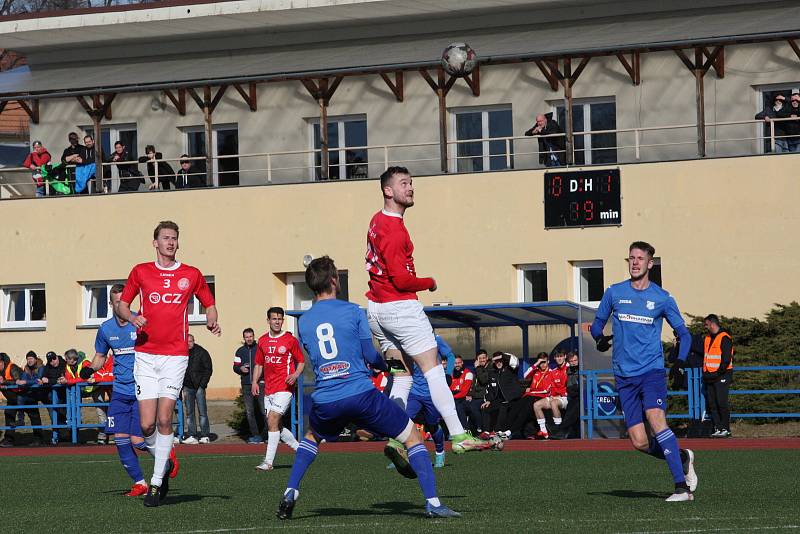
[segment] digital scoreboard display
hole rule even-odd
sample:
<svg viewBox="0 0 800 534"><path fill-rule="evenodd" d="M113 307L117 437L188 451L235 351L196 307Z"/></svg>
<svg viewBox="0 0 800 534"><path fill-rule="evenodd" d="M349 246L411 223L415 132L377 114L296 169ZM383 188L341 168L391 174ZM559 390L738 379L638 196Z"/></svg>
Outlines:
<svg viewBox="0 0 800 534"><path fill-rule="evenodd" d="M619 169L609 169L607 170L598 170L546 172L544 176L544 215L545 229L596 226L621 226L621 190Z"/></svg>

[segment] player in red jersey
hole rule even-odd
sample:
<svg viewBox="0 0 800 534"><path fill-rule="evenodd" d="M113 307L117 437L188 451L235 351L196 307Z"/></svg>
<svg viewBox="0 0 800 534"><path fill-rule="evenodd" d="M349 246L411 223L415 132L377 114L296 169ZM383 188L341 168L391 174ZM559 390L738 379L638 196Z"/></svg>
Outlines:
<svg viewBox="0 0 800 534"><path fill-rule="evenodd" d="M540 430L536 434L536 439L549 439L549 434L546 427L546 421L542 410L550 408L550 398L552 394L552 372L549 366L549 358L546 353L542 353L535 364L535 369L531 383L525 395L530 395L536 399L533 405L533 410Z"/></svg>
<svg viewBox="0 0 800 534"><path fill-rule="evenodd" d="M561 410L567 408L567 393L566 389L567 375L566 354L559 350L555 355L556 367L549 371L551 387L550 392L550 396L537 402L533 407L538 419L544 419L544 410L552 410L553 424L559 427L562 421L561 414Z"/></svg>
<svg viewBox="0 0 800 534"><path fill-rule="evenodd" d="M260 337L257 344L252 384L252 395L259 396L258 383L263 371L264 381L264 401L268 430L268 441L264 461L255 468L262 471L271 471L279 441L283 441L295 451L299 444L289 429L281 427L282 418L291 404L298 377L302 374L305 365L304 358L299 342L291 333L282 331L285 313L281 307L271 307L267 312L269 331Z"/></svg>
<svg viewBox="0 0 800 534"><path fill-rule="evenodd" d="M176 261L179 232L178 225L171 221L161 221L154 231L153 246L156 250L156 261L138 264L131 271L120 299L119 316L137 327L134 374L142 430L145 442L154 459L154 470L149 490L145 497L145 506L158 506L167 495L169 479L177 474L177 461L172 453L173 441L172 421L175 404L181 390L188 361L188 331L187 306L195 294L206 310L207 329L216 336L222 335L214 298L201 272L196 268ZM133 315L129 306L138 295L140 303L139 314Z"/></svg>
<svg viewBox="0 0 800 534"><path fill-rule="evenodd" d="M424 373L433 403L450 431L453 451L457 454L486 448L486 443L471 436L464 428L458 417L452 393L448 386L443 368L439 365L437 344L431 325L415 293L426 290L434 291L438 288L434 279L417 277L413 257L414 247L403 221L404 211L414 205L413 180L405 167L389 167L380 177L384 203L383 208L372 217L367 235L366 269L369 273L368 318L372 333L378 340L387 359L404 359L406 370L410 371L412 362L404 358L411 358ZM390 397L405 410L412 381L410 372L395 374Z"/></svg>

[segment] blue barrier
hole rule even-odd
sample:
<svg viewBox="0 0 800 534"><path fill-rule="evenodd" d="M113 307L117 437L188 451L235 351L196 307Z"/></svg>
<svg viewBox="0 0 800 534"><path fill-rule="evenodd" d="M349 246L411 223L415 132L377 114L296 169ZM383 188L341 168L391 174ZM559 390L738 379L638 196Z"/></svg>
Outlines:
<svg viewBox="0 0 800 534"><path fill-rule="evenodd" d="M609 376L613 377L612 369L595 370L581 371L584 381L584 400L581 420L586 423L586 436L590 439L594 438L594 429L596 421L609 420L624 420L623 414L610 414L601 413L601 404L597 397L618 397L617 391L606 391L600 392L598 385L600 377ZM700 421L704 418L706 407L705 394L702 379L701 369L691 368L684 369L688 380L688 390L674 391L668 391L668 397L686 396L688 406L686 412L674 413L668 413L667 419L686 419L694 421ZM800 394L800 389L738 390L731 389L728 395L777 395ZM731 413L731 418L800 418L800 413L769 412L767 413ZM765 371L800 371L800 366L753 366L749 367L735 367L734 373ZM665 369L665 374L669 374L669 370Z"/></svg>

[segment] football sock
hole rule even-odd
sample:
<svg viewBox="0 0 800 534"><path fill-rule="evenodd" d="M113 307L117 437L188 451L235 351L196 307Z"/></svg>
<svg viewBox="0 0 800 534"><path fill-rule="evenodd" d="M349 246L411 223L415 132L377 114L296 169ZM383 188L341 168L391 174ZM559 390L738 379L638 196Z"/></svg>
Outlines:
<svg viewBox="0 0 800 534"><path fill-rule="evenodd" d="M281 433L279 432L268 432L268 441L264 460L267 464L271 465L273 464L279 442L280 441Z"/></svg>
<svg viewBox="0 0 800 534"><path fill-rule="evenodd" d="M546 419L537 419L537 423L539 427L542 432L547 432L546 423Z"/></svg>
<svg viewBox="0 0 800 534"><path fill-rule="evenodd" d="M157 432L153 432L150 436L144 436L144 440L145 446L147 450L151 456L155 457L155 453L156 441Z"/></svg>
<svg viewBox="0 0 800 534"><path fill-rule="evenodd" d="M408 459L409 463L417 475L419 484L426 500L435 499L437 496L435 481L433 470L428 452L424 445L420 443L407 449Z"/></svg>
<svg viewBox="0 0 800 534"><path fill-rule="evenodd" d="M445 373L441 365L437 365L424 374L429 387L432 402L444 421L449 431L451 436L456 436L464 433L464 429L458 416L455 405L453 395L447 383Z"/></svg>
<svg viewBox="0 0 800 534"><path fill-rule="evenodd" d="M140 442L138 443L132 443L133 448L147 453L152 455L152 453L145 442Z"/></svg>
<svg viewBox="0 0 800 534"><path fill-rule="evenodd" d="M156 432L156 438L154 458L154 472L151 481L151 485L161 486L167 468L169 456L173 446L173 433L163 434Z"/></svg>
<svg viewBox="0 0 800 534"><path fill-rule="evenodd" d="M553 421L555 425L560 425L562 423L562 419L560 418L555 418L554 416Z"/></svg>
<svg viewBox="0 0 800 534"><path fill-rule="evenodd" d="M287 485L287 490L299 490L301 480L308 469L315 459L318 453L318 447L315 442L304 437L299 444ZM297 497L299 493L294 496Z"/></svg>
<svg viewBox="0 0 800 534"><path fill-rule="evenodd" d="M676 484L685 482L685 476L683 472L680 450L678 444L677 439L671 429L668 428L656 434L656 439L660 445L670 471Z"/></svg>
<svg viewBox="0 0 800 534"><path fill-rule="evenodd" d="M280 439L291 448L296 451L298 447L299 443L290 430L286 428L283 428L280 433Z"/></svg>
<svg viewBox="0 0 800 534"><path fill-rule="evenodd" d="M435 451L438 453L444 453L444 433L441 427L437 427L435 431L431 435L435 445Z"/></svg>
<svg viewBox="0 0 800 534"><path fill-rule="evenodd" d="M138 461L138 458L129 437L123 438L115 438L114 440L120 460L127 473L135 483L143 479L143 473Z"/></svg>
<svg viewBox="0 0 800 534"><path fill-rule="evenodd" d="M394 376L389 398L405 411L409 394L413 380L411 376Z"/></svg>
<svg viewBox="0 0 800 534"><path fill-rule="evenodd" d="M647 454L659 459L665 459L664 454L660 444L656 439L650 438L649 444L649 448L646 452Z"/></svg>

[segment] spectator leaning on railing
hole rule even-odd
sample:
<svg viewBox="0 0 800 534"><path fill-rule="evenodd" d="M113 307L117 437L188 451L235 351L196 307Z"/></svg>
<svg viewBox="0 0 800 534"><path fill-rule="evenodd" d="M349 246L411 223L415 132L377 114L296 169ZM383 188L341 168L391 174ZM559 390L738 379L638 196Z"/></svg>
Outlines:
<svg viewBox="0 0 800 534"><path fill-rule="evenodd" d="M116 164L117 169L120 182L118 192L131 192L138 191L140 185L144 183L144 179L136 163L121 163L132 161L127 148L122 141L117 140L114 146L114 152L111 156L110 160ZM110 188L106 192L110 192Z"/></svg>
<svg viewBox="0 0 800 534"><path fill-rule="evenodd" d="M79 138L78 134L74 132L70 132L68 135L69 146L62 152L61 162L69 166L67 170L67 174L70 186L74 191L75 181L75 168L72 166L81 164L85 162L85 147L79 144Z"/></svg>
<svg viewBox="0 0 800 534"><path fill-rule="evenodd" d="M44 147L41 141L37 140L32 143L33 150L25 159L23 166L30 169L32 173L32 180L36 187L36 197L44 197L46 193L46 186L42 174L42 167L51 161L51 155Z"/></svg>
<svg viewBox="0 0 800 534"><path fill-rule="evenodd" d="M565 160L565 139L563 130L560 126L552 117L552 113L540 114L536 116L536 124L523 134L527 136L539 136L538 142L539 148L539 162L547 167L562 166ZM553 137L542 137L540 136L552 136Z"/></svg>
<svg viewBox="0 0 800 534"><path fill-rule="evenodd" d="M777 114L777 118L790 118L794 120L783 121L785 132L787 136L788 152L800 152L800 94L794 93L790 99L790 105L782 108Z"/></svg>
<svg viewBox="0 0 800 534"><path fill-rule="evenodd" d="M170 190L170 184L175 185L175 171L167 162L162 160L163 156L161 152L156 152L154 145L147 145L145 149L146 155L139 158L138 162L147 164L147 174L151 182L149 189L157 189L160 184L162 190ZM158 175L156 180L156 170Z"/></svg>
<svg viewBox="0 0 800 534"><path fill-rule="evenodd" d="M4 386L1 390L5 398L9 407L18 405L18 394L19 388L15 386L21 375L21 369L11 361L9 355L4 352L0 354L0 386ZM4 439L0 442L0 447L13 447L15 440L15 432L17 411L12 409L4 409L5 426L10 427L5 433Z"/></svg>
<svg viewBox="0 0 800 534"><path fill-rule="evenodd" d="M65 359L50 350L46 355L47 363L43 369L39 383L44 386L51 386L63 383L67 365ZM47 400L47 404L51 403L53 396L51 391L55 391L55 396L58 404L66 404L66 389L61 387L44 390ZM47 410L51 417L51 424L56 425L66 424L66 408L57 408L53 418L53 411ZM60 429L52 431L64 438L66 433L66 429Z"/></svg>
<svg viewBox="0 0 800 534"><path fill-rule="evenodd" d="M42 361L34 351L29 351L26 355L26 364L23 368L19 378L16 382L21 388L18 398L18 405L22 406L26 405L33 406L37 405L42 398L38 389L31 389L32 387L37 386L42 375L44 366ZM29 416L31 426L41 426L42 423L38 407L19 409ZM34 441L30 444L33 446L41 445L43 442L41 429L33 429Z"/></svg>
<svg viewBox="0 0 800 534"><path fill-rule="evenodd" d="M753 117L758 120L763 120L769 123L774 118L778 118L781 112L785 107L785 96L781 94L776 94L774 98L773 105L767 107ZM785 121L776 121L774 125L775 149L776 153L788 152L788 142L785 137L786 133L785 125Z"/></svg>
<svg viewBox="0 0 800 534"><path fill-rule="evenodd" d="M175 189L198 188L205 187L205 173L198 173L192 162L187 154L181 154L180 167L175 176Z"/></svg>

